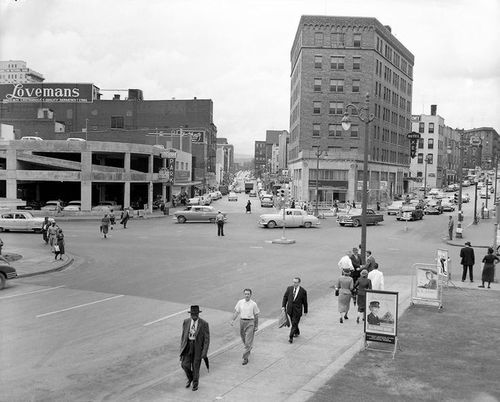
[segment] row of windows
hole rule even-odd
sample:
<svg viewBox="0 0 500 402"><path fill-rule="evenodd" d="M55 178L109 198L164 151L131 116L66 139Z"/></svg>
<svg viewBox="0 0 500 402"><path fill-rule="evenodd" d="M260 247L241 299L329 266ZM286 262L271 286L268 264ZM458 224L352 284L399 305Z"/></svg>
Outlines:
<svg viewBox="0 0 500 402"><path fill-rule="evenodd" d="M376 64L375 73L378 77L382 78L382 70L383 72L383 77L386 82L391 83L397 89L410 95L412 91L412 86L411 82L407 81L402 77L401 77L388 66L384 67L382 62L376 59Z"/></svg>
<svg viewBox="0 0 500 402"><path fill-rule="evenodd" d="M335 55L330 56L330 69L332 70L341 71L345 70L345 56ZM361 71L361 56L352 56L352 62L351 66L353 71ZM314 55L314 69L323 69L323 55Z"/></svg>
<svg viewBox="0 0 500 402"><path fill-rule="evenodd" d="M189 163L187 162L182 162L176 161L175 165L177 170L189 170Z"/></svg>
<svg viewBox="0 0 500 402"><path fill-rule="evenodd" d="M425 122L419 122L419 133L424 133L425 131ZM428 133L434 133L434 123L430 122L428 124Z"/></svg>
<svg viewBox="0 0 500 402"><path fill-rule="evenodd" d="M429 138L427 144L427 148L429 149L433 149L434 147L434 140L433 138ZM424 147L424 139L422 138L421 137L418 141L418 147L419 149L423 149Z"/></svg>
<svg viewBox="0 0 500 402"><path fill-rule="evenodd" d="M322 47L324 46L339 47L344 47L346 44L345 37L345 33L332 33L326 35L322 32L315 32L314 37L314 45ZM351 45L352 47L361 48L361 41L362 37L360 33L354 33L352 37ZM329 37L329 43L326 42L328 37Z"/></svg>
<svg viewBox="0 0 500 402"><path fill-rule="evenodd" d="M337 79L333 78L335 79L330 79L329 86L329 91L336 93L343 93L345 88L345 79ZM323 85L322 82L322 78L314 78L313 89L314 92L322 92ZM360 79L351 79L351 92L358 93L360 92Z"/></svg>
<svg viewBox="0 0 500 402"><path fill-rule="evenodd" d="M395 66L406 74L411 78L413 74L413 68L411 64L393 48L382 40L381 38L377 36L376 41L376 50Z"/></svg>
<svg viewBox="0 0 500 402"><path fill-rule="evenodd" d="M424 154L422 153L418 153L417 158L417 163L419 164L423 164L424 162ZM428 154L427 157L427 163L429 164L433 164L433 154Z"/></svg>
<svg viewBox="0 0 500 402"><path fill-rule="evenodd" d="M0 74L0 79L23 79L25 78L25 74Z"/></svg>

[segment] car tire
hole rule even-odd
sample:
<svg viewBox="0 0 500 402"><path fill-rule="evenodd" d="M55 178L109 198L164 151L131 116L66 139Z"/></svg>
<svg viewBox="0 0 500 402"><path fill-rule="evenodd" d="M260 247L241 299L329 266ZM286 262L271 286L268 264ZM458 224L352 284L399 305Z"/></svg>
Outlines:
<svg viewBox="0 0 500 402"><path fill-rule="evenodd" d="M4 288L5 286L6 280L3 274L0 273L0 290Z"/></svg>
<svg viewBox="0 0 500 402"><path fill-rule="evenodd" d="M360 223L361 222L357 219L353 220L353 224L352 222L353 227L359 227Z"/></svg>
<svg viewBox="0 0 500 402"><path fill-rule="evenodd" d="M343 227L346 225L343 223L339 223L340 226Z"/></svg>
<svg viewBox="0 0 500 402"><path fill-rule="evenodd" d="M215 218L210 218L209 221L211 223L215 223L216 222Z"/></svg>
<svg viewBox="0 0 500 402"><path fill-rule="evenodd" d="M272 229L276 227L276 222L274 221L269 221L267 225L268 228Z"/></svg>
<svg viewBox="0 0 500 402"><path fill-rule="evenodd" d="M0 232L3 232L4 231L3 227L0 227Z"/></svg>
<svg viewBox="0 0 500 402"><path fill-rule="evenodd" d="M178 216L177 218L177 222L182 224L186 222L186 218L183 216Z"/></svg>
<svg viewBox="0 0 500 402"><path fill-rule="evenodd" d="M310 228L312 227L312 223L310 222L305 222L304 225L305 228Z"/></svg>

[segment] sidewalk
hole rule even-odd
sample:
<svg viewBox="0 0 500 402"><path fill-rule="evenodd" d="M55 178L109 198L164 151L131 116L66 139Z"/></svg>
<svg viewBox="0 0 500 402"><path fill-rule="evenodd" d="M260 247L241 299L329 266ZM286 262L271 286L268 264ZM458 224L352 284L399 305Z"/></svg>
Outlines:
<svg viewBox="0 0 500 402"><path fill-rule="evenodd" d="M494 233L496 218L494 217L487 219L479 220L478 224L473 224L472 220L467 219L462 222L463 233L462 234L462 239L455 237L456 233L455 234L453 240L446 240L446 243L452 246L463 247L466 241L470 241L473 248L485 248L492 247L494 240Z"/></svg>

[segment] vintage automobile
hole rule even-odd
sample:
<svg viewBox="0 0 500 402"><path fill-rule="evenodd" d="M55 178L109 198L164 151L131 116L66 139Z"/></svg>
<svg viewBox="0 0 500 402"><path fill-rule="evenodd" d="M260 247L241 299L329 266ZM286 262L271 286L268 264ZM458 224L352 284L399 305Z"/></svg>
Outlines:
<svg viewBox="0 0 500 402"><path fill-rule="evenodd" d="M34 217L31 212L27 211L15 211L6 212L8 211L0 213L0 231L12 231L16 230L21 231L31 231L40 232L42 229L42 225L45 219L41 217ZM49 221L53 221L53 219L49 217Z"/></svg>
<svg viewBox="0 0 500 402"><path fill-rule="evenodd" d="M250 190L249 193L249 197L257 197L257 192L254 190Z"/></svg>
<svg viewBox="0 0 500 402"><path fill-rule="evenodd" d="M115 201L100 201L98 205L94 206L91 210L94 212L100 212L105 213L111 211L109 210L117 211L121 210L122 206L117 204Z"/></svg>
<svg viewBox="0 0 500 402"><path fill-rule="evenodd" d="M442 201L440 200L434 199L430 199L427 203L424 209L424 214L442 214L443 210L441 205Z"/></svg>
<svg viewBox="0 0 500 402"><path fill-rule="evenodd" d="M81 211L81 201L76 201L76 200L74 201L70 201L63 209L63 211L68 212L76 212Z"/></svg>
<svg viewBox="0 0 500 402"><path fill-rule="evenodd" d="M218 212L219 211L211 206L196 205L186 207L184 210L174 212L174 218L178 223L195 222L207 222L214 223ZM227 219L226 213L222 212L226 221Z"/></svg>
<svg viewBox="0 0 500 402"><path fill-rule="evenodd" d="M217 200L222 198L222 193L219 191L212 191L214 192L210 192L209 194L212 200Z"/></svg>
<svg viewBox="0 0 500 402"><path fill-rule="evenodd" d="M342 226L350 225L356 227L360 226L362 221L362 209L356 208L352 208L346 213L337 215L337 221L341 227ZM366 217L367 221L367 225L372 224L376 225L384 220L383 215L375 213L374 209L367 209L367 213Z"/></svg>
<svg viewBox="0 0 500 402"><path fill-rule="evenodd" d="M390 215L397 215L404 202L402 201L393 201L387 208L387 214Z"/></svg>
<svg viewBox="0 0 500 402"><path fill-rule="evenodd" d="M61 201L53 200L51 201L47 201L43 207L41 207L41 210L44 211L53 211L62 210L63 206L63 204Z"/></svg>
<svg viewBox="0 0 500 402"><path fill-rule="evenodd" d="M2 256L0 256L0 290L4 288L7 280L13 279L17 277L17 273L14 267L12 267L8 261Z"/></svg>
<svg viewBox="0 0 500 402"><path fill-rule="evenodd" d="M396 219L399 220L405 220L412 221L419 220L423 219L424 212L422 207L411 204L408 205L403 205L396 215Z"/></svg>
<svg viewBox="0 0 500 402"><path fill-rule="evenodd" d="M260 201L261 207L273 207L274 205L274 203L272 195L270 195L262 197Z"/></svg>
<svg viewBox="0 0 500 402"><path fill-rule="evenodd" d="M306 211L299 209L285 208L285 217L283 220L283 210L272 214L264 214L260 216L258 224L262 227L266 227L271 229L277 227L293 227L299 227L310 228L314 226L318 227L320 223L319 219L313 215L309 215Z"/></svg>
<svg viewBox="0 0 500 402"><path fill-rule="evenodd" d="M230 192L228 196L228 201L238 201L238 195L234 192Z"/></svg>
<svg viewBox="0 0 500 402"><path fill-rule="evenodd" d="M449 199L443 199L441 205L442 211L451 212L455 211L455 206L453 202Z"/></svg>
<svg viewBox="0 0 500 402"><path fill-rule="evenodd" d="M206 194L199 196L188 199L188 204L191 205L201 205L208 206L212 203L212 199L209 194Z"/></svg>

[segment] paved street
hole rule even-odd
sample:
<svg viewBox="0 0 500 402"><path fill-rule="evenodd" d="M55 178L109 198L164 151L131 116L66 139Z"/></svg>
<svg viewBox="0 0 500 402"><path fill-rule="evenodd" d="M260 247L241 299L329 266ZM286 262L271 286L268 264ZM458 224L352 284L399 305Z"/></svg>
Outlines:
<svg viewBox="0 0 500 402"><path fill-rule="evenodd" d="M311 310L331 293L330 287L338 275L337 262L345 250L359 244L360 228L340 228L333 218L326 218L319 229L288 229L285 235L298 241L293 245L271 245L270 240L281 237L281 229L261 229L256 224L260 213L273 211L259 208L257 199L252 198L253 214L243 213L247 195L240 194L238 202L216 201L213 206L228 212L229 220L225 228L226 237L217 237L215 224L177 224L172 219L132 220L126 230L118 226L109 240L100 239L97 221L63 222L67 250L75 256L75 263L65 271L13 281L0 295L0 312L2 316L2 341L10 347L2 350L1 383L8 400L26 400L36 395L36 400L112 400L163 375L172 375L182 383L178 360L180 325L190 304L199 304L211 328L211 352L215 353L239 342L237 329L228 324L234 306L244 287L251 287L262 312L261 328L265 329L275 321L280 309L282 294L294 275L300 275L309 294ZM386 277L408 275L414 262L433 263L436 248L443 248L442 238L446 235L448 213L441 216L426 216L423 221L409 222L407 232L404 223L386 215L383 224L368 228L368 244ZM2 233L2 239L7 247L29 242L43 253L48 253L39 236L25 233ZM451 259L456 261L458 250L451 250ZM472 207L464 204L467 217ZM169 390L161 389L161 395Z"/></svg>

